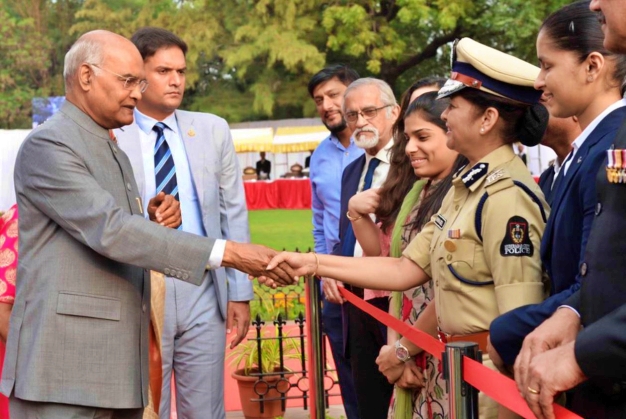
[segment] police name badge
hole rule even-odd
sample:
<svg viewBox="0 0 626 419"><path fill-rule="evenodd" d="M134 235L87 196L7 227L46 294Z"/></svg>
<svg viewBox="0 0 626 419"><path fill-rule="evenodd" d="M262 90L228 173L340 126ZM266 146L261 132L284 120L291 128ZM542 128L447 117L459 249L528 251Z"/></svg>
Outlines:
<svg viewBox="0 0 626 419"><path fill-rule="evenodd" d="M518 256L516 257L527 256L533 256L534 252L534 247L529 235L529 223L523 217L515 216L509 219L506 225L505 235L500 247L500 252L501 256L507 257Z"/></svg>
<svg viewBox="0 0 626 419"><path fill-rule="evenodd" d="M437 214L436 218L434 222L437 227L441 230L443 230L443 228L445 225L447 221L441 214Z"/></svg>
<svg viewBox="0 0 626 419"><path fill-rule="evenodd" d="M626 149L610 149L606 151L607 153L607 164L606 168L607 178L608 182L613 183L626 183Z"/></svg>

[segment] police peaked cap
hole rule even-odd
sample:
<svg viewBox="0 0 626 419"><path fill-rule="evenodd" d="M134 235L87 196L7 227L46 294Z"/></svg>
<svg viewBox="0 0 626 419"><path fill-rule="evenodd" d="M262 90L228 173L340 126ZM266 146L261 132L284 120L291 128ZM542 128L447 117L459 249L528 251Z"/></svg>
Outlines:
<svg viewBox="0 0 626 419"><path fill-rule="evenodd" d="M469 38L463 38L455 42L452 52L452 73L445 85L439 90L438 98L447 97L467 87L478 89L505 98L531 105L538 103L542 92L533 88L534 82L540 72L539 68L522 60L477 42Z"/></svg>

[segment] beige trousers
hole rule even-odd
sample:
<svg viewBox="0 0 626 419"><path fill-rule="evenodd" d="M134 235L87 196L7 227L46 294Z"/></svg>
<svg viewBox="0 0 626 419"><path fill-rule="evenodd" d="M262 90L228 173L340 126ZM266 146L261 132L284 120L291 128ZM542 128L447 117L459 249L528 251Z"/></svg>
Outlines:
<svg viewBox="0 0 626 419"><path fill-rule="evenodd" d="M158 343L157 347L161 353L161 338L163 326L165 301L165 278L163 274L152 271L151 274L151 324L154 332L155 342ZM161 388L160 384L155 390L152 384L153 381L151 377L151 385L149 391L149 404L144 411L143 419L159 419L158 408L161 396L167 397L168 395L160 395ZM155 403L155 395L159 395L159 400Z"/></svg>

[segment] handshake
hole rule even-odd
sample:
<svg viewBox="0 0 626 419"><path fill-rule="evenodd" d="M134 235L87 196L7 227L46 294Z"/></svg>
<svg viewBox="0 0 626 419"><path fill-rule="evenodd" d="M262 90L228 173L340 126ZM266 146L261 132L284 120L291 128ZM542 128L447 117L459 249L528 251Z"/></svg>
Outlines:
<svg viewBox="0 0 626 419"><path fill-rule="evenodd" d="M260 283L273 288L294 284L298 282L300 276L314 274L317 266L317 256L313 254L305 254L286 252L279 253L265 246L227 241L222 262L222 267L230 267L249 274L250 279L258 278ZM173 196L161 192L150 200L147 209L150 220L156 222L165 227L176 228L182 224L180 204Z"/></svg>
<svg viewBox="0 0 626 419"><path fill-rule="evenodd" d="M260 245L239 243L227 241L222 263L222 267L231 267L249 274L250 279L258 278L260 283L273 288L295 284L301 276L314 275L318 266L317 257L314 253L305 253L283 252L279 253L272 249Z"/></svg>

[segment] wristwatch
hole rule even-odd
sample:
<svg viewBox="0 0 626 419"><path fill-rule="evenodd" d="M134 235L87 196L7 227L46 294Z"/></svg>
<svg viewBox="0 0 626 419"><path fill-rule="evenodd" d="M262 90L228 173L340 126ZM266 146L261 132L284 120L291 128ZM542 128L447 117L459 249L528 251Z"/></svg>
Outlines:
<svg viewBox="0 0 626 419"><path fill-rule="evenodd" d="M411 357L409 353L409 351L405 346L401 344L400 340L397 340L395 344L395 352L396 356L400 361L405 362L406 362L411 359Z"/></svg>

